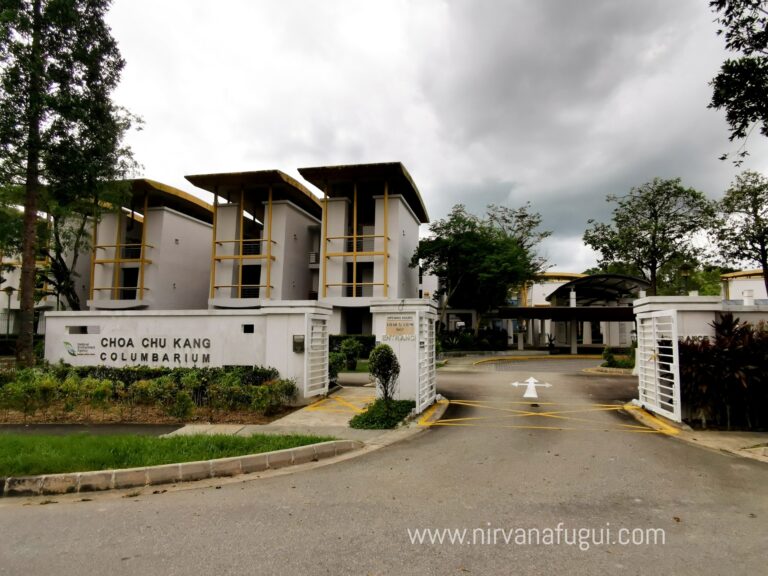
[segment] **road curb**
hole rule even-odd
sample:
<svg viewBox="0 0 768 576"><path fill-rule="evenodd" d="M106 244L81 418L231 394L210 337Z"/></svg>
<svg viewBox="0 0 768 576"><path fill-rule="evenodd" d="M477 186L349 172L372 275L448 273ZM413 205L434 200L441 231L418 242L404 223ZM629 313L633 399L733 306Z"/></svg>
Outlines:
<svg viewBox="0 0 768 576"><path fill-rule="evenodd" d="M218 459L126 469L0 478L0 497L49 495L88 492L158 485L232 476L286 467L338 456L362 448L363 443L352 440L338 440L270 452Z"/></svg>
<svg viewBox="0 0 768 576"><path fill-rule="evenodd" d="M676 436L681 433L682 427L676 423L662 418L652 414L639 405L631 402L623 406L624 411L634 418L637 421L651 429L661 432L667 435Z"/></svg>

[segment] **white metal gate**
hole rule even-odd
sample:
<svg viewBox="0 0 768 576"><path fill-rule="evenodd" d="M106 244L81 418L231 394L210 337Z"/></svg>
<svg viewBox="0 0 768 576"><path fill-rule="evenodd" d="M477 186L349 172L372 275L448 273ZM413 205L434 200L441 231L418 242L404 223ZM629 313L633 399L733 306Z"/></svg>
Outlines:
<svg viewBox="0 0 768 576"><path fill-rule="evenodd" d="M435 315L421 312L417 314L419 346L418 357L419 384L416 402L416 412L421 413L435 402L436 396L435 351Z"/></svg>
<svg viewBox="0 0 768 576"><path fill-rule="evenodd" d="M327 393L329 384L328 367L329 342L327 328L327 319L324 317L307 315L307 322L305 356L304 396L309 397Z"/></svg>
<svg viewBox="0 0 768 576"><path fill-rule="evenodd" d="M673 310L668 310L638 315L638 346L636 356L636 364L638 368L639 388L639 401L645 408L678 422L682 420L681 413L680 384L678 356L677 312Z"/></svg>

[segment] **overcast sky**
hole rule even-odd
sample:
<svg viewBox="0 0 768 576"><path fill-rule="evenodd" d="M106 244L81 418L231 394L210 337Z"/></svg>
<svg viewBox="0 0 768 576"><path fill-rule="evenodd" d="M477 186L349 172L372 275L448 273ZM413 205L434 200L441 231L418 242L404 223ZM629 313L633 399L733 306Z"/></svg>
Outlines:
<svg viewBox="0 0 768 576"><path fill-rule="evenodd" d="M595 263L595 256L580 240L589 218L608 219L611 210L605 194L622 194L654 177L678 177L714 198L720 196L739 170L717 157L738 147L730 142L723 112L706 109L712 92L708 84L725 56L707 0L509 0L377 0L116 0L108 18L127 64L115 100L144 119L145 126L128 140L144 169L142 175L206 197L183 178L189 174L278 168L300 179L297 167L401 160L418 185L432 220L440 219L458 202L480 215L490 202L516 207L530 201L554 235L542 249L556 271L581 271ZM748 145L752 154L743 167L768 173L768 140L756 135Z"/></svg>

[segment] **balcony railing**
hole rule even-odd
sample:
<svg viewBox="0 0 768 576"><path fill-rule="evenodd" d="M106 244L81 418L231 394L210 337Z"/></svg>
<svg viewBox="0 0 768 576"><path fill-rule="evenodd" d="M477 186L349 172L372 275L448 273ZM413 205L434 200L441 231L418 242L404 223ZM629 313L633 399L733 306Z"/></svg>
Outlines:
<svg viewBox="0 0 768 576"><path fill-rule="evenodd" d="M320 260L320 253L318 252L309 252L309 263L310 265L319 264Z"/></svg>

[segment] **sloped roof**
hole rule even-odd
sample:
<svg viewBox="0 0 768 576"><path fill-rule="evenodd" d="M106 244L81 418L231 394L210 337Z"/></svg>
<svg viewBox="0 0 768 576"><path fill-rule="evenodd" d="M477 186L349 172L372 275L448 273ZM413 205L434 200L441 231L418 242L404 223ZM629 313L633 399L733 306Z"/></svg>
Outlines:
<svg viewBox="0 0 768 576"><path fill-rule="evenodd" d="M429 219L427 211L418 189L409 173L401 162L390 162L388 163L377 163L299 168L299 173L308 181L327 193L329 197L345 196L345 193L334 191L331 185L335 183L358 182L388 182L390 194L400 194L414 213L421 223L428 223Z"/></svg>
<svg viewBox="0 0 768 576"><path fill-rule="evenodd" d="M288 200L301 208L316 218L320 218L322 214L322 206L318 198L308 189L295 179L279 170L267 170L195 175L189 175L184 177L194 185L222 197L238 198L242 190L246 196L246 203L265 202L268 198L269 191L271 188L273 201L282 200Z"/></svg>
<svg viewBox="0 0 768 576"><path fill-rule="evenodd" d="M171 186L146 178L128 180L131 186L131 207L141 211L146 197L148 207L167 207L210 224L213 220L213 207L201 199Z"/></svg>

